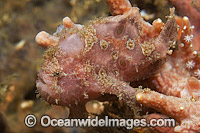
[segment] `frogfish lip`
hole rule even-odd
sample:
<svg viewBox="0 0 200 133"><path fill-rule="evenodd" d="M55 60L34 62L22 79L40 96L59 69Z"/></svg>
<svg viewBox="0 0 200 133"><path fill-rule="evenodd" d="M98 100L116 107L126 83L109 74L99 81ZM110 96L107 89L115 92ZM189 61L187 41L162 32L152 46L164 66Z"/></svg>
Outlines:
<svg viewBox="0 0 200 133"><path fill-rule="evenodd" d="M38 80L36 82L36 86L41 96L46 99L49 97L47 96L53 96L54 94L53 89L51 89L52 83L51 77L47 74L45 74L45 73L41 71L42 72L39 72L38 76Z"/></svg>

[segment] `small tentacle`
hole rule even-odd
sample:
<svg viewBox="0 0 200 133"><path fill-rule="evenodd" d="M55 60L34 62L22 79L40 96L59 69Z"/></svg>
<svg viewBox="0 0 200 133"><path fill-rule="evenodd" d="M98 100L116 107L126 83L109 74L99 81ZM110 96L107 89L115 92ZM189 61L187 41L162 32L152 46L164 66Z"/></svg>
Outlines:
<svg viewBox="0 0 200 133"><path fill-rule="evenodd" d="M69 17L65 17L63 20L63 23L64 27L69 28L71 28L74 24L70 18Z"/></svg>
<svg viewBox="0 0 200 133"><path fill-rule="evenodd" d="M51 35L48 33L44 31L42 31L38 33L35 39L38 44L39 45L43 47L44 48L46 48L50 46L57 46L59 41L59 37L58 37Z"/></svg>

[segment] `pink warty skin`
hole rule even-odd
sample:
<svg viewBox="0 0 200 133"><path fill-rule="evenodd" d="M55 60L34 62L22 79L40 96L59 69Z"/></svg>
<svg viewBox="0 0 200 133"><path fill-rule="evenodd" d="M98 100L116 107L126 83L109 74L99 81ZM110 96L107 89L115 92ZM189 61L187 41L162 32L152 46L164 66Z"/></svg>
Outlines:
<svg viewBox="0 0 200 133"><path fill-rule="evenodd" d="M38 75L38 79L36 85L41 97L51 104L55 104L65 106L79 105L93 99L95 99L106 93L116 95L131 107L133 107L136 101L135 96L136 90L130 86L128 82L135 81L148 78L156 73L165 61L165 59L171 44L173 44L176 39L177 33L177 28L174 13L174 9L169 10L171 13L165 25L161 22L157 20L152 25L144 21L140 15L139 9L135 7L131 7L130 3L126 0L121 0L117 3L111 0L107 0L113 14L118 16L113 16L95 20L85 25L74 24L68 17L63 19L64 27L61 31L51 35L45 32L40 32L36 37L36 42L47 50L44 55L44 61L42 65L41 70ZM114 4L119 4L125 2L123 9L118 9L112 8Z"/></svg>

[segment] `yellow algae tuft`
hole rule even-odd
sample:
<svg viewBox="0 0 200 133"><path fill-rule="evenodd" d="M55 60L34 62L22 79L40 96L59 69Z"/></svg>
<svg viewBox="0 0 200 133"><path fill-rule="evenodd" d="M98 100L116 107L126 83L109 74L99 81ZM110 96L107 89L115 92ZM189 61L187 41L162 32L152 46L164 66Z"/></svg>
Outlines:
<svg viewBox="0 0 200 133"><path fill-rule="evenodd" d="M127 49L132 50L134 49L135 45L134 40L129 39L127 42L127 47L126 45Z"/></svg>
<svg viewBox="0 0 200 133"><path fill-rule="evenodd" d="M150 44L146 42L145 41L142 45L141 43L141 47L143 55L148 56L150 56L153 51L155 50L155 46L152 44Z"/></svg>
<svg viewBox="0 0 200 133"><path fill-rule="evenodd" d="M83 38L85 42L85 49L84 47L83 52L84 54L91 50L94 44L98 42L98 38L96 36L96 30L92 25L88 25L90 26L84 27L83 28L80 32L81 38Z"/></svg>

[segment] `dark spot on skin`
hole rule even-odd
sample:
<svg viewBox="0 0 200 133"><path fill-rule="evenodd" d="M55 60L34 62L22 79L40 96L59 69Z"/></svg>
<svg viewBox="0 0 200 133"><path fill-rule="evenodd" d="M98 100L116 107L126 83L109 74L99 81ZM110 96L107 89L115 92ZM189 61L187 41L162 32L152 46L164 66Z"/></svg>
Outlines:
<svg viewBox="0 0 200 133"><path fill-rule="evenodd" d="M117 26L115 31L114 32L115 37L118 38L122 36L125 31L126 26L124 25L126 25L126 21L124 20L123 20L119 22L119 26Z"/></svg>
<svg viewBox="0 0 200 133"><path fill-rule="evenodd" d="M124 60L120 60L120 66L125 67L126 67L127 64L126 63Z"/></svg>
<svg viewBox="0 0 200 133"><path fill-rule="evenodd" d="M124 30L124 25L120 26L117 28L116 34L118 35L118 36L122 34Z"/></svg>
<svg viewBox="0 0 200 133"><path fill-rule="evenodd" d="M129 64L129 61L125 60L127 59L121 58L118 60L118 65L119 69L125 70L124 69L128 68Z"/></svg>

